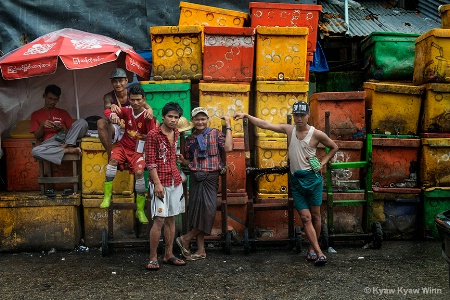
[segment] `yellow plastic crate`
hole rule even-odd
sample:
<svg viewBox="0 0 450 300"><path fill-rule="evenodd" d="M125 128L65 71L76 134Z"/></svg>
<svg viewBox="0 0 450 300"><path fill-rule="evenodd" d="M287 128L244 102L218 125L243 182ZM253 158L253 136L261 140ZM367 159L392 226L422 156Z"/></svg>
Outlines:
<svg viewBox="0 0 450 300"><path fill-rule="evenodd" d="M103 195L104 191L104 183L106 175L106 166L108 162L108 156L103 146L98 138L82 138L81 144L82 154L82 193L83 197L87 195ZM128 196L132 194L134 189L134 175L125 170L126 171L118 171L113 182L113 194Z"/></svg>
<svg viewBox="0 0 450 300"><path fill-rule="evenodd" d="M52 248L59 250L72 250L79 244L81 236L80 211L79 207L81 202L79 194L62 197L60 193L54 198L50 198L37 192L22 192L20 193L0 193L0 252L41 251L47 251Z"/></svg>
<svg viewBox="0 0 450 300"><path fill-rule="evenodd" d="M449 66L450 50L450 31L447 29L432 29L415 40L415 56L413 80L414 85L420 85L426 83L450 83L450 70Z"/></svg>
<svg viewBox="0 0 450 300"><path fill-rule="evenodd" d="M99 208L103 199L103 195L91 195L87 196L83 196L82 203L83 207L84 239L85 245L89 247L94 246L99 246L101 243L101 237L102 229L108 228L108 209L103 209ZM133 210L128 210L122 209L120 210L113 210L114 238L131 238L135 237L134 226L135 219ZM112 202L117 203L134 203L135 199L134 194L127 197L117 196L113 196Z"/></svg>
<svg viewBox="0 0 450 300"><path fill-rule="evenodd" d="M447 5L441 5L438 7L438 11L441 18L441 28L444 29L450 29L450 4L445 4Z"/></svg>
<svg viewBox="0 0 450 300"><path fill-rule="evenodd" d="M365 82L363 87L366 92L366 108L372 109L372 129L374 133L389 134L409 134L416 135L418 132L418 127L420 116L421 99L423 92L420 86L414 86L410 84L402 83L385 83Z"/></svg>
<svg viewBox="0 0 450 300"><path fill-rule="evenodd" d="M154 80L197 79L201 79L203 70L202 61L202 26L159 26L151 27L150 30L152 49L153 75Z"/></svg>
<svg viewBox="0 0 450 300"><path fill-rule="evenodd" d="M292 106L295 102L300 101L308 102L307 96L308 96L309 85L307 82L269 81L256 81L255 117L257 117L275 124L285 124L287 121L287 115L292 113ZM286 137L285 134L259 128L255 126L255 134L260 137L272 137L279 138Z"/></svg>
<svg viewBox="0 0 450 300"><path fill-rule="evenodd" d="M15 128L11 131L10 136L12 138L34 139L35 139L35 137L33 133L30 133L30 120L22 120L18 122Z"/></svg>
<svg viewBox="0 0 450 300"><path fill-rule="evenodd" d="M420 180L424 188L435 187L450 187L450 146L450 138L422 138L422 148L420 168Z"/></svg>
<svg viewBox="0 0 450 300"><path fill-rule="evenodd" d="M307 54L308 28L304 27L263 27L256 27L256 51L255 58L256 62L255 71L256 80L261 81L275 81L279 80L294 81L304 81L307 76Z"/></svg>
<svg viewBox="0 0 450 300"><path fill-rule="evenodd" d="M225 9L209 6L196 4L185 2L180 2L180 12L179 25L190 25L213 26L242 27L249 21L249 14L242 12Z"/></svg>
<svg viewBox="0 0 450 300"><path fill-rule="evenodd" d="M244 137L243 122L242 120L236 121L232 119L235 113L241 112L248 113L249 111L249 101L251 88L250 83L243 82L241 83L201 83L199 85L199 106L207 108L210 119L210 127L222 130L222 116L229 116L231 119L231 125L233 129L232 133L233 137Z"/></svg>
<svg viewBox="0 0 450 300"><path fill-rule="evenodd" d="M288 165L287 138L257 138L255 142L255 148L256 166L260 168L283 167ZM258 193L265 194L288 194L288 174L280 175L282 174L269 174L258 178Z"/></svg>
<svg viewBox="0 0 450 300"><path fill-rule="evenodd" d="M426 85L426 95L424 99L424 108L422 116L422 132L431 132L450 133L450 84L444 84L432 83Z"/></svg>

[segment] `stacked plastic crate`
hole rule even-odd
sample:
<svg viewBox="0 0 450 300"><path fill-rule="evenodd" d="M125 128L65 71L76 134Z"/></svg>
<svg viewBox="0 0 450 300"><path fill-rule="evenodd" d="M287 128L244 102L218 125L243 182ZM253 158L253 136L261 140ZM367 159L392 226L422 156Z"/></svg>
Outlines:
<svg viewBox="0 0 450 300"><path fill-rule="evenodd" d="M423 90L412 83L414 64L414 41L419 35L392 32L374 32L362 41L361 45L367 71L366 75L369 80L363 84L366 95L366 108L372 109L371 120L371 127L373 135L373 164L374 218L382 224L385 238L398 239L415 238L418 234L418 229L417 223L419 219L420 190L418 181L420 140L419 134L420 130L419 125Z"/></svg>
<svg viewBox="0 0 450 300"><path fill-rule="evenodd" d="M298 101L307 101L309 86L308 80L309 74L308 53L312 54L315 49L317 38L318 15L321 10L321 5L290 4L251 2L249 5L251 17L251 27L256 29L255 80L255 92L254 115L259 118L275 123L286 123L293 104ZM256 128L255 155L257 167L264 168L287 165L287 140L285 135L268 130ZM260 177L258 184L258 198L263 199L288 197L288 175L273 174Z"/></svg>
<svg viewBox="0 0 450 300"><path fill-rule="evenodd" d="M365 99L366 93L362 91L352 91L348 92L330 92L314 93L310 98L310 124L321 131L326 132L326 117L325 115L328 111L329 127L329 136L338 145L339 150L331 160L332 163L349 162L356 162L364 160L363 154L363 150L366 126L365 107ZM364 199L364 193L362 189L360 172L360 168L345 168L331 170L331 184L333 192L333 199ZM348 207L335 207L333 218L335 222L334 229L334 233L350 233L355 231L362 226L361 222L362 218L362 207L352 206ZM326 153L326 149L320 144L317 153L318 158L321 159ZM326 212L328 206L326 192L323 196L324 201L322 211ZM323 172L324 184L324 189L326 189L327 181L325 172Z"/></svg>
<svg viewBox="0 0 450 300"><path fill-rule="evenodd" d="M210 119L210 127L222 129L222 115L231 117L237 112L248 112L249 106L251 83L253 76L254 32L251 28L244 28L248 23L249 17L247 13L203 5L185 2L180 2L180 16L178 26L162 27L154 27L150 28L153 55L154 75L154 80L165 80L168 84L171 80L178 79L191 80L194 98L190 99L189 106L183 106L185 117L189 119L191 107L201 106L207 108ZM244 133L242 121L232 121L232 127L234 150L227 154L226 163L228 167L227 184L227 202L232 205L228 208L230 213L240 218L244 218L245 212L240 205L244 205L247 199L246 184ZM243 225L229 219L230 225L241 233ZM213 230L220 227L219 223L222 218L218 217ZM163 106L168 101L160 101ZM147 101L150 105L154 106L153 102Z"/></svg>
<svg viewBox="0 0 450 300"><path fill-rule="evenodd" d="M0 252L23 251L34 251L47 250L53 247L58 250L71 250L78 245L81 235L80 212L80 194L67 195L61 196L64 188L73 188L73 184L57 184L53 186L55 197L50 197L40 194L40 187L38 183L39 171L39 165L31 155L32 144L35 140L34 135L29 132L30 126L30 120L21 120L15 127L8 138L1 140L6 159L6 186L8 193L0 194L0 227L4 229L0 233ZM65 174L72 174L72 165L64 163L57 168L53 168L53 176L61 176Z"/></svg>
<svg viewBox="0 0 450 300"><path fill-rule="evenodd" d="M450 209L450 133L450 69L448 68L450 56L450 14L450 5L443 5L440 10L442 14L442 24L441 28L432 29L415 40L415 59L413 83L424 88L425 92L421 120L421 144L420 179L422 188L424 205L423 210L423 229L425 238L438 238L438 233L434 221L434 216Z"/></svg>
<svg viewBox="0 0 450 300"><path fill-rule="evenodd" d="M294 103L298 101L308 102L309 78L309 67L316 44L317 38L318 16L322 8L318 5L250 2L249 6L251 17L251 27L255 29L256 35L255 64L255 72L253 114L257 117L275 124L286 123ZM282 167L288 165L287 139L286 135L267 130L255 128L255 163L258 168ZM288 196L288 174L267 174L258 178L257 187L257 202L263 204L276 204L284 201ZM281 210L262 211L256 215L256 224L261 230L267 229L267 233L262 232L261 236L283 237L288 235L288 217L285 211Z"/></svg>
<svg viewBox="0 0 450 300"><path fill-rule="evenodd" d="M82 195L84 240L86 247L99 246L101 242L102 230L108 228L108 210L99 208L104 196L104 183L106 175L106 168L108 161L108 154L98 138L86 137L81 140L82 159L81 168L82 182L81 189ZM129 173L128 170L118 171L113 183L113 192L112 201L115 203L135 203L134 190L134 175ZM134 223L135 225L134 211L130 210L114 210L114 238L130 238L134 237Z"/></svg>

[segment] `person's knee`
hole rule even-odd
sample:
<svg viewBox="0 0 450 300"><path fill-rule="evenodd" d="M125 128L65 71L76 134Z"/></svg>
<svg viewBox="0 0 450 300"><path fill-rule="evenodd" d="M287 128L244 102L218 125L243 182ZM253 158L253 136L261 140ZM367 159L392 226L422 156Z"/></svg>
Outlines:
<svg viewBox="0 0 450 300"><path fill-rule="evenodd" d="M136 170L135 173L135 178L138 179L142 179L144 176L144 172L141 170Z"/></svg>
<svg viewBox="0 0 450 300"><path fill-rule="evenodd" d="M310 223L312 220L311 214L310 214L309 210L303 210L299 211L300 218L303 224L308 223Z"/></svg>
<svg viewBox="0 0 450 300"><path fill-rule="evenodd" d="M39 157L39 149L38 147L34 147L33 149L32 147L32 156L35 157Z"/></svg>
<svg viewBox="0 0 450 300"><path fill-rule="evenodd" d="M175 228L175 217L166 217L165 220L165 225L170 229Z"/></svg>
<svg viewBox="0 0 450 300"><path fill-rule="evenodd" d="M153 221L153 223L152 228L161 229L165 222L165 218L161 217L155 217Z"/></svg>
<svg viewBox="0 0 450 300"><path fill-rule="evenodd" d="M106 130L108 122L107 124L107 121L104 119L99 119L97 122L97 129L100 130Z"/></svg>

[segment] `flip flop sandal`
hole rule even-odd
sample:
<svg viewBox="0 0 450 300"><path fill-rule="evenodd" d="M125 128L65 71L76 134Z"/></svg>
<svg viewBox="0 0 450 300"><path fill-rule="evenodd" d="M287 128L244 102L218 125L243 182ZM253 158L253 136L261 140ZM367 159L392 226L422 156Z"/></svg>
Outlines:
<svg viewBox="0 0 450 300"><path fill-rule="evenodd" d="M149 260L147 264L146 269L150 271L158 271L160 268L158 261L155 261ZM152 265L156 267L150 267L150 268L147 266Z"/></svg>
<svg viewBox="0 0 450 300"><path fill-rule="evenodd" d="M314 263L315 266L322 266L326 264L327 262L326 257L324 255L320 255Z"/></svg>
<svg viewBox="0 0 450 300"><path fill-rule="evenodd" d="M163 260L163 264L167 264L175 266L184 266L187 264L184 261L176 257L172 257L166 261ZM179 263L176 262L179 261Z"/></svg>
<svg viewBox="0 0 450 300"><path fill-rule="evenodd" d="M176 242L179 247L181 251L183 256L186 258L189 258L187 257L191 256L191 252L183 246L182 242L180 237L177 237L176 240Z"/></svg>
<svg viewBox="0 0 450 300"><path fill-rule="evenodd" d="M306 256L306 260L309 261L316 261L317 259L317 254L314 252L308 252Z"/></svg>
<svg viewBox="0 0 450 300"><path fill-rule="evenodd" d="M206 255L196 254L191 254L189 258L186 258L186 260L193 261L204 259L206 259Z"/></svg>

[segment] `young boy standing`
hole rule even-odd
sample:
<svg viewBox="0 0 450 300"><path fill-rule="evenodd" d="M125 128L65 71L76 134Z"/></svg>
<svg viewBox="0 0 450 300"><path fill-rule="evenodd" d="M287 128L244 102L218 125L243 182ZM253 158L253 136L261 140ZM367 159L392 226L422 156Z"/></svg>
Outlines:
<svg viewBox="0 0 450 300"><path fill-rule="evenodd" d="M185 202L182 184L182 179L177 164L177 147L178 139L180 134L177 128L177 125L183 111L179 104L174 102L169 102L162 108L162 117L163 123L158 127L148 133L145 146L145 158L146 166L149 172L149 177L150 181L149 188L152 199L152 215L153 223L150 233L150 251L149 260L146 267L149 270L156 271L160 268L157 257L157 249L163 225L164 227L165 255L164 253L163 263L177 266L185 266L185 261L174 256L172 249L175 236L175 217L179 214L185 212Z"/></svg>

